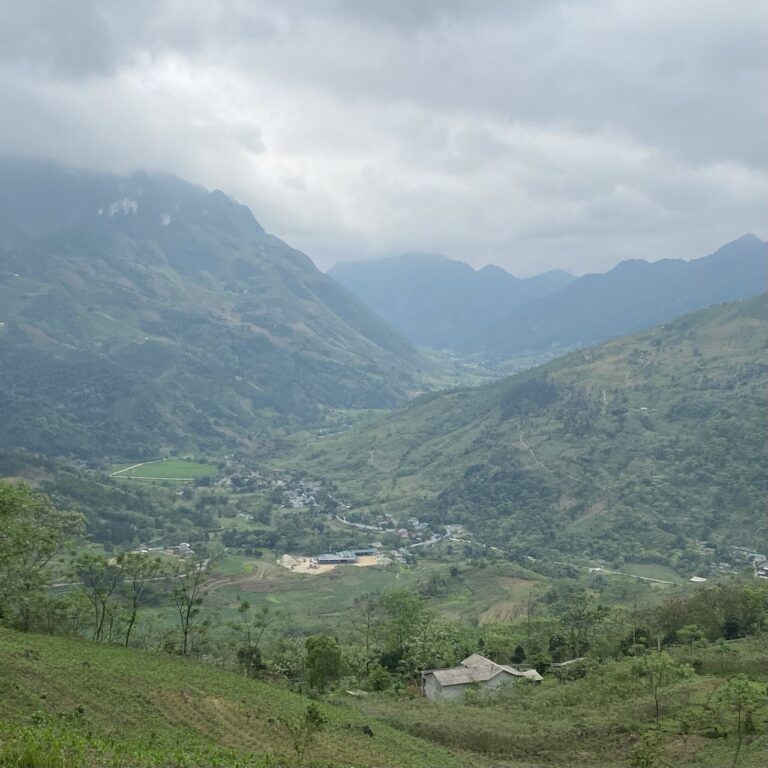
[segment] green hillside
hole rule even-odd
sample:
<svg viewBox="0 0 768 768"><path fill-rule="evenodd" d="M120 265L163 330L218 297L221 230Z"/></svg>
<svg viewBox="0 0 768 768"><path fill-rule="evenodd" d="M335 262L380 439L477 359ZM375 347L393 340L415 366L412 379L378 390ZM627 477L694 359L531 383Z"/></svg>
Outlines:
<svg viewBox="0 0 768 768"><path fill-rule="evenodd" d="M35 768L271 768L295 766L397 768L572 768L576 766L672 765L717 768L732 764L735 746L734 715L718 698L729 677L747 674L756 693L764 687L765 642L749 639L730 644L725 657L714 648L696 650L700 674L687 673L664 687L660 742L656 762L627 762L636 755L654 754L653 699L630 659L590 667L589 676L565 683L549 680L540 686L517 686L493 701L472 700L439 706L410 691L351 696L341 690L317 702L274 684L257 681L215 665L78 639L21 633L0 628L0 766ZM766 742L766 710L764 697L756 698L738 763L745 768L762 766ZM303 757L298 757L289 726L303 719L310 705L325 722L311 740ZM684 660L687 652L683 647L675 652Z"/></svg>
<svg viewBox="0 0 768 768"><path fill-rule="evenodd" d="M280 721L303 716L310 699L211 665L204 665L175 658L71 639L23 634L0 628L0 655L3 659L0 680L0 765L54 768L77 766L206 766L278 766L298 764L289 731ZM488 764L479 758L431 744L344 707L317 704L327 722L306 756L319 766L399 766L414 768L481 766ZM25 750L39 756L38 762L18 760ZM363 725L369 725L374 736L363 734Z"/></svg>
<svg viewBox="0 0 768 768"><path fill-rule="evenodd" d="M419 388L425 362L417 352L339 285L317 270L308 257L263 230L250 211L218 191L209 192L170 176L140 174L123 178L71 172L47 166L0 163L0 308L0 448L22 449L53 455L136 458L237 444L252 450L268 445L272 435L304 425L322 423L334 409L391 407Z"/></svg>
<svg viewBox="0 0 768 768"><path fill-rule="evenodd" d="M386 511L402 518L405 513L435 522L465 523L479 539L518 556L540 557L565 552L620 561L668 563L686 574L698 566L697 541L707 541L716 547L739 544L766 549L765 458L768 321L768 299L764 296L687 315L668 324L577 353L485 387L423 396L395 413L370 421L339 437L299 446L289 462L336 481L361 518L375 519Z"/></svg>

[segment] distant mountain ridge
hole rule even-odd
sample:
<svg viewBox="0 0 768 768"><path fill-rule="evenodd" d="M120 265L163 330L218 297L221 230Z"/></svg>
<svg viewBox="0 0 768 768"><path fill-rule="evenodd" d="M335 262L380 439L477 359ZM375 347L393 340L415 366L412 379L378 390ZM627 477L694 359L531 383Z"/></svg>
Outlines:
<svg viewBox="0 0 768 768"><path fill-rule="evenodd" d="M525 357L546 358L661 323L695 309L754 296L768 288L768 244L751 235L745 235L706 257L693 260L665 259L657 261L627 260L603 274L588 274L579 278L557 271L522 280L497 267L489 266L477 271L465 264L442 257L413 254L381 260L337 265L329 273L415 344L500 361Z"/></svg>
<svg viewBox="0 0 768 768"><path fill-rule="evenodd" d="M716 304L748 298L768 289L768 244L753 235L745 235L705 257L689 261L668 259L652 262L637 260L623 261L607 273L586 275L557 292L510 310L500 321L482 331L465 345L465 351L481 350L489 356L503 358L534 351L565 350L586 346L670 320L687 312Z"/></svg>
<svg viewBox="0 0 768 768"><path fill-rule="evenodd" d="M412 253L371 261L342 263L333 267L328 274L347 288L413 343L426 347L454 349L469 341L484 328L501 319L510 309L557 290L571 283L575 278L559 270L524 279L515 277L499 267L491 264L477 271L469 265L437 254Z"/></svg>
<svg viewBox="0 0 768 768"><path fill-rule="evenodd" d="M264 231L248 209L218 191L210 192L172 176L140 173L125 177L69 171L49 164L0 161L0 423L0 447L24 448L49 454L144 456L148 453L258 440L264 435L319 421L330 408L391 407L419 387L424 362L419 353L336 282L318 271L307 256Z"/></svg>

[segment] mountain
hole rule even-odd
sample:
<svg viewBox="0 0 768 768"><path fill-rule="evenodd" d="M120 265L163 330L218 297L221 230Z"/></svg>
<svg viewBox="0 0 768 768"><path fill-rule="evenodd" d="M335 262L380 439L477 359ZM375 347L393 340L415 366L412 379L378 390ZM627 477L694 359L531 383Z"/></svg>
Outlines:
<svg viewBox="0 0 768 768"><path fill-rule="evenodd" d="M0 423L0 446L87 457L114 455L138 458L168 450L214 448L234 441L251 446L265 435L320 421L330 409L392 407L419 386L422 361L419 353L337 283L317 270L308 257L263 230L249 210L219 191L210 192L172 176L141 173L123 177L71 171L47 164L6 161L0 163Z"/></svg>
<svg viewBox="0 0 768 768"><path fill-rule="evenodd" d="M441 255L414 253L371 261L343 263L333 267L328 274L347 288L413 343L426 347L457 349L486 327L499 320L512 308L563 288L576 278L558 270L526 279L516 278L498 266L487 266L477 271L467 264L449 259Z"/></svg>
<svg viewBox="0 0 768 768"><path fill-rule="evenodd" d="M768 546L765 507L766 392L768 387L768 294L739 303L722 305L678 318L668 324L566 356L545 365L479 388L422 396L400 410L336 437L299 448L289 461L305 470L332 479L363 521L390 513L400 520L412 515L438 523L464 523L479 541L493 545L519 559L572 555L604 558L610 562L662 562L689 573L701 562L697 541L708 540L715 546L744 545L763 552Z"/></svg>
<svg viewBox="0 0 768 768"><path fill-rule="evenodd" d="M710 256L690 261L666 259L650 263L642 260L623 261L606 274L587 274L558 291L511 310L501 319L485 328L464 343L464 351L482 351L491 357L504 359L527 353L548 353L581 347L667 321L692 310L756 295L768 288L768 244L750 234L724 246Z"/></svg>

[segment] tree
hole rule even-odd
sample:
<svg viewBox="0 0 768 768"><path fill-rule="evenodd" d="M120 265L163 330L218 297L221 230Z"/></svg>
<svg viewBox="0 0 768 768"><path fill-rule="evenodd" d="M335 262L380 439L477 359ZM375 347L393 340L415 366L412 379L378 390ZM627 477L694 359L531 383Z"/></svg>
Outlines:
<svg viewBox="0 0 768 768"><path fill-rule="evenodd" d="M737 765L745 733L752 722L752 716L761 699L761 692L758 686L750 682L746 675L739 674L718 689L716 693L716 699L730 714L733 719L733 728L737 739L734 757L732 764L733 768Z"/></svg>
<svg viewBox="0 0 768 768"><path fill-rule="evenodd" d="M664 756L664 748L658 732L650 732L644 734L628 755L629 759L629 764L634 768L655 768L662 764Z"/></svg>
<svg viewBox="0 0 768 768"><path fill-rule="evenodd" d="M311 687L324 692L328 684L339 679L341 672L342 650L335 639L327 635L318 635L308 637L305 642L306 652L306 664L308 675L308 680Z"/></svg>
<svg viewBox="0 0 768 768"><path fill-rule="evenodd" d="M0 621L16 618L22 629L30 629L32 621L32 607L37 597L42 594L48 576L51 562L83 527L82 515L61 512L56 509L47 497L33 491L25 485L0 482Z"/></svg>
<svg viewBox="0 0 768 768"><path fill-rule="evenodd" d="M588 646L588 632L595 622L596 612L593 597L588 593L583 591L573 593L564 597L556 606L560 615L561 620L568 633L569 649L572 657L579 657Z"/></svg>
<svg viewBox="0 0 768 768"><path fill-rule="evenodd" d="M232 628L242 636L243 641L237 651L238 662L247 676L254 677L262 667L260 643L266 631L276 618L268 603L262 604L257 610L253 610L249 602L241 599L238 607L239 623L231 624Z"/></svg>
<svg viewBox="0 0 768 768"><path fill-rule="evenodd" d="M462 625L455 622L432 620L422 624L406 642L405 650L402 665L412 675L427 669L450 667L456 664L465 654L466 634Z"/></svg>
<svg viewBox="0 0 768 768"><path fill-rule="evenodd" d="M681 665L665 652L656 652L640 657L633 666L633 673L642 679L646 687L653 697L655 706L655 716L657 731L660 726L660 701L666 688L678 680L691 674L692 670L686 665Z"/></svg>
<svg viewBox="0 0 768 768"><path fill-rule="evenodd" d="M74 564L75 573L82 583L87 598L93 609L93 640L98 641L104 639L105 624L110 616L114 619L113 609L118 596L118 588L121 578L120 571L115 562L111 561L100 555L86 553L77 558Z"/></svg>
<svg viewBox="0 0 768 768"><path fill-rule="evenodd" d="M379 599L378 603L385 615L386 621L382 624L387 648L401 656L405 648L406 642L422 622L425 612L423 602L419 595L404 589L396 589L384 593Z"/></svg>
<svg viewBox="0 0 768 768"><path fill-rule="evenodd" d="M127 594L128 604L124 645L129 646L131 633L135 625L139 609L144 603L151 591L154 583L161 578L165 571L162 561L157 558L152 558L145 554L137 553L127 553L119 555L116 561L122 577L123 591Z"/></svg>
<svg viewBox="0 0 768 768"><path fill-rule="evenodd" d="M181 651L182 655L186 656L190 655L194 647L195 638L203 629L205 625L202 621L202 589L205 578L205 570L202 562L187 562L182 567L177 569L174 575L173 601L177 609L182 638Z"/></svg>
<svg viewBox="0 0 768 768"><path fill-rule="evenodd" d="M705 639L705 635L703 630L697 624L688 624L677 630L677 639L682 643L688 645L691 653L693 652L694 645L700 645Z"/></svg>
<svg viewBox="0 0 768 768"><path fill-rule="evenodd" d="M381 619L379 605L374 598L367 597L356 601L349 623L363 650L364 662L364 675L368 674L378 649L376 638L380 629Z"/></svg>
<svg viewBox="0 0 768 768"><path fill-rule="evenodd" d="M298 760L303 763L305 754L316 736L323 728L327 722L321 713L318 706L315 702L310 702L301 718L285 716L279 717L279 721L288 731L292 744Z"/></svg>
<svg viewBox="0 0 768 768"><path fill-rule="evenodd" d="M270 667L271 671L284 676L292 681L297 681L304 675L306 664L306 650L305 643L301 638L292 636L282 636L272 649Z"/></svg>

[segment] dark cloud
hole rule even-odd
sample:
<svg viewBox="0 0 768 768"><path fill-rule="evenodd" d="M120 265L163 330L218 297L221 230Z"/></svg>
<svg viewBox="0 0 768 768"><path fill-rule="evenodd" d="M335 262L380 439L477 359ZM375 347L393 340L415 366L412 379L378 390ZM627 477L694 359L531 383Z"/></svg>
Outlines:
<svg viewBox="0 0 768 768"><path fill-rule="evenodd" d="M492 261L524 273L557 266L579 271L604 268L623 257L697 256L750 229L764 236L765 200L768 194L766 16L759 0L608 1L354 0L251 2L244 0L37 1L0 6L0 94L8 117L0 123L0 149L7 154L50 156L69 164L114 170L142 167L172 171L204 184L225 188L249 203L268 228L309 251L325 267L335 260L403 250L439 250L477 264Z"/></svg>

